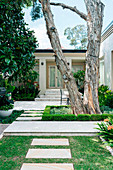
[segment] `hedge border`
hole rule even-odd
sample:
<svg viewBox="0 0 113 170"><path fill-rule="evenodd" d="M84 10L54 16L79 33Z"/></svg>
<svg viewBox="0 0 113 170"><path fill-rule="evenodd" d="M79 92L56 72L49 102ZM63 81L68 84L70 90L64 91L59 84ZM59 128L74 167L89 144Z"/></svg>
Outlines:
<svg viewBox="0 0 113 170"><path fill-rule="evenodd" d="M69 114L65 114L67 115L63 114L65 115L59 114L50 114L50 111L51 109L56 107L57 108L67 107L67 108L71 106L69 105L65 105L57 106L59 105L55 106L57 105L50 106L48 104L45 108L44 113L42 117L42 121L72 121L70 120L75 121L102 121L107 118L109 117L113 118L113 114L100 114L102 115L98 114L91 114L93 115L85 114L80 114L76 116L77 115Z"/></svg>

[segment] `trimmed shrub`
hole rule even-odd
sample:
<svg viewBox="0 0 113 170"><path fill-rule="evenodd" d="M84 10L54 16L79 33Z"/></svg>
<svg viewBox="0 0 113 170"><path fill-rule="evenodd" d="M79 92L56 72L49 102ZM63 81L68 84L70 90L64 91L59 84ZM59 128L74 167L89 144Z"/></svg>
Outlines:
<svg viewBox="0 0 113 170"><path fill-rule="evenodd" d="M101 117L102 115L102 120L103 120L109 117L112 118L113 118L113 114L102 114Z"/></svg>
<svg viewBox="0 0 113 170"><path fill-rule="evenodd" d="M77 121L90 121L91 117L91 115L87 114L80 114L78 115L77 116Z"/></svg>
<svg viewBox="0 0 113 170"><path fill-rule="evenodd" d="M43 114L50 114L50 112L51 106L46 106Z"/></svg>
<svg viewBox="0 0 113 170"><path fill-rule="evenodd" d="M102 115L98 114L92 114L91 116L91 120L94 121L98 121L102 120Z"/></svg>
<svg viewBox="0 0 113 170"><path fill-rule="evenodd" d="M44 114L42 117L42 121L75 121L76 120L76 116L72 114L62 115L56 114L58 115L52 115Z"/></svg>

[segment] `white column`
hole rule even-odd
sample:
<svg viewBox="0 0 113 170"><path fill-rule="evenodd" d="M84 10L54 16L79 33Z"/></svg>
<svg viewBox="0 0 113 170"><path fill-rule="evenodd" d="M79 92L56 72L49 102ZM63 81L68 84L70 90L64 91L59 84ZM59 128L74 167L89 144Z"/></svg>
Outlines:
<svg viewBox="0 0 113 170"><path fill-rule="evenodd" d="M67 62L69 66L70 70L72 70L72 59L70 58L66 58Z"/></svg>
<svg viewBox="0 0 113 170"><path fill-rule="evenodd" d="M44 94L46 90L46 59L43 59L43 58L39 60L39 84L40 90L40 94Z"/></svg>
<svg viewBox="0 0 113 170"><path fill-rule="evenodd" d="M71 71L72 69L72 59L68 57L69 58L66 57L67 62L70 69ZM65 84L65 88L66 90L66 86Z"/></svg>

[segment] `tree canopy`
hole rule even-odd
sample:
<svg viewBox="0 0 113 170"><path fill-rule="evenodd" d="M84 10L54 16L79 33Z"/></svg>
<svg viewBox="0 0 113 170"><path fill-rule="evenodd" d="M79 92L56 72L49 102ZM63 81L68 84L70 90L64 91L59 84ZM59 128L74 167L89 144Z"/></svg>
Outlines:
<svg viewBox="0 0 113 170"><path fill-rule="evenodd" d="M64 35L67 36L67 39L70 40L70 44L72 47L73 45L75 49L86 49L87 47L87 30L85 26L86 25L77 25L73 28L67 27L64 31Z"/></svg>
<svg viewBox="0 0 113 170"><path fill-rule="evenodd" d="M35 33L28 28L27 29L27 25L24 21L24 15L22 11L22 3L18 0L12 1L14 0L4 0L0 1L0 72L1 72L6 76L10 77L10 79L14 79L17 80L17 78L22 77L24 77L29 70L32 69L35 63L35 58L34 54L33 54L37 46L36 43L37 43L36 39L33 34Z"/></svg>

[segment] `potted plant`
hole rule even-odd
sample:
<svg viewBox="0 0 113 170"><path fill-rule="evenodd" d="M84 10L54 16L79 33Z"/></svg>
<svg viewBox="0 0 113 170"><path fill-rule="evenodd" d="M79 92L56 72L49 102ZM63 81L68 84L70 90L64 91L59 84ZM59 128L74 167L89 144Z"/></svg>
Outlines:
<svg viewBox="0 0 113 170"><path fill-rule="evenodd" d="M10 115L11 115L11 114L13 110L14 104L13 106L14 102L13 101L8 99L8 95L6 93L5 95L1 96L3 95L0 95L0 117L3 117L4 118Z"/></svg>

